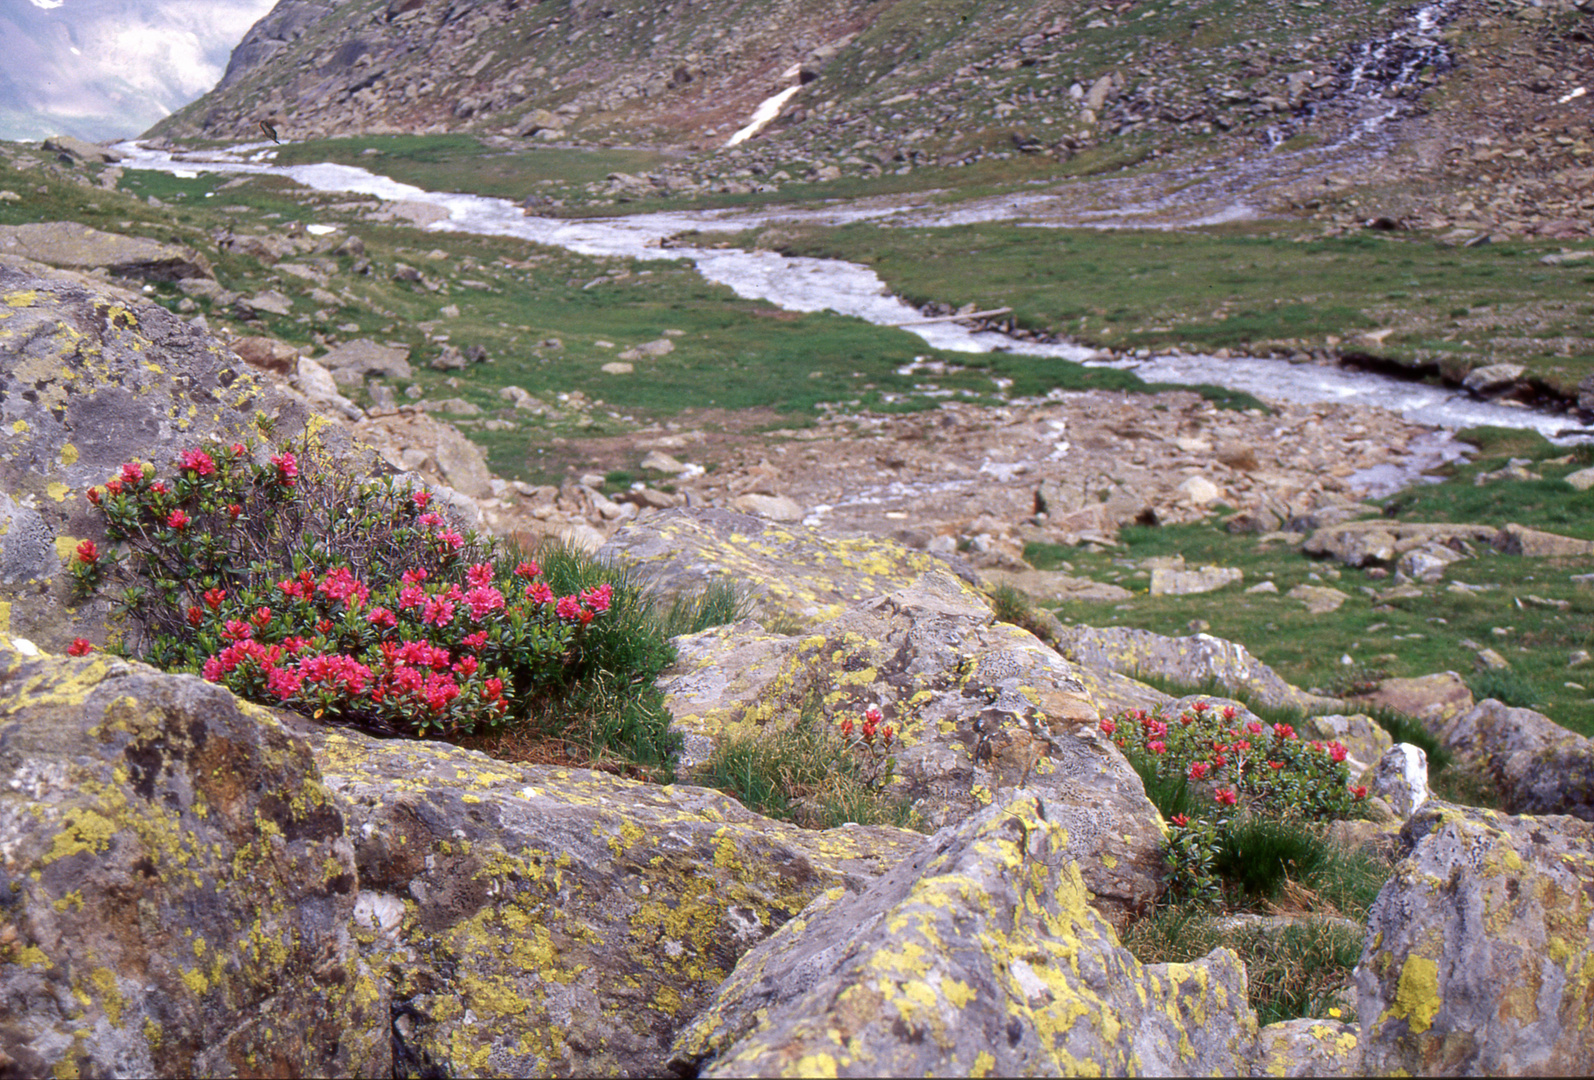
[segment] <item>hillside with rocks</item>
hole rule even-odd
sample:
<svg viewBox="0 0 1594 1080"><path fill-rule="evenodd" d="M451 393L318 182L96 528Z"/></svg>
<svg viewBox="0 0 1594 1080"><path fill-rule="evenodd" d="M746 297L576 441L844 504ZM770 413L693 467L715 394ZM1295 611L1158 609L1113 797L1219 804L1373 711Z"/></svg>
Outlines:
<svg viewBox="0 0 1594 1080"><path fill-rule="evenodd" d="M646 145L679 150L682 160L649 176L653 187L686 194L728 183L756 191L787 183L1028 158L1068 159L1090 150L1106 162L1223 162L1273 146L1329 149L1311 168L1312 184L1292 183L1272 193L1274 207L1354 222L1380 216L1418 227L1453 222L1580 235L1591 192L1587 85L1594 80L1588 0L1438 0L1416 7L1373 0L1292 4L1286 22L1271 4L1230 4L1207 0L916 0L657 3L500 0L284 0L243 40L217 89L151 129L150 136L255 139L265 119L287 140L379 134L464 132L576 145ZM734 150L725 147L761 102L789 89L770 125ZM1397 135L1347 139L1370 121L1405 116Z"/></svg>

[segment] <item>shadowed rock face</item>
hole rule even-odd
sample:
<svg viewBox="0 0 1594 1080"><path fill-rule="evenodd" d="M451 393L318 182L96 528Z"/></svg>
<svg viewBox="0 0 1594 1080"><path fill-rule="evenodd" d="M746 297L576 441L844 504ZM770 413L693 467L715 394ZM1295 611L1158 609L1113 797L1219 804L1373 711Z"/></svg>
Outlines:
<svg viewBox="0 0 1594 1080"><path fill-rule="evenodd" d="M0 1003L0 1040L7 1068L25 1075L378 1075L389 1069L387 984L367 968L350 933L358 880L342 812L322 783L309 751L268 713L200 680L100 657L77 660L31 659L0 649Z"/></svg>

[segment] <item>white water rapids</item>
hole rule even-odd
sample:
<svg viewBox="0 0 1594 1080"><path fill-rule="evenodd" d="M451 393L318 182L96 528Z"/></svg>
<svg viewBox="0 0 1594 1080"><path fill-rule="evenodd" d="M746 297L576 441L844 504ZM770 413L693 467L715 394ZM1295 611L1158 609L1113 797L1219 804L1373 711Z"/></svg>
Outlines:
<svg viewBox="0 0 1594 1080"><path fill-rule="evenodd" d="M511 201L466 194L430 192L349 166L330 164L282 167L269 164L270 144L246 144L229 151L173 154L127 142L115 148L127 156L123 168L181 172L205 171L285 176L311 189L362 194L385 200L427 203L447 211L449 217L428 227L432 230L518 237L588 255L651 260L689 259L706 279L728 286L740 297L765 300L783 309L805 312L829 310L880 325L900 325L938 349L967 352L1002 350L1015 354L1083 361L1095 351L1080 345L1019 342L997 333L975 332L951 322L909 325L922 318L918 310L894 297L870 268L842 261L784 256L768 251L661 247L663 239L689 230L733 232L780 220L828 223L887 218L914 208L862 205L763 211L682 211L615 218L564 220L527 216ZM1361 372L1272 360L1166 353L1141 360L1114 361L1110 366L1131 368L1145 380L1181 384L1214 384L1282 401L1354 403L1388 409L1413 422L1451 429L1480 425L1531 428L1558 442L1577 437L1568 417L1473 400L1463 392Z"/></svg>

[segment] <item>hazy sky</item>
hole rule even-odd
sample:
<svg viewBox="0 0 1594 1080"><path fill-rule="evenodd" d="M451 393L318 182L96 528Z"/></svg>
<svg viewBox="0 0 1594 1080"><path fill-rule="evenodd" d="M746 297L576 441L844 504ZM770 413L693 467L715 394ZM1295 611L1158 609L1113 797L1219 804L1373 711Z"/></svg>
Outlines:
<svg viewBox="0 0 1594 1080"><path fill-rule="evenodd" d="M168 113L204 94L220 80L232 49L252 25L275 5L276 0L0 0L0 40L5 60L0 65L0 140L34 140L53 134L71 134L94 141L138 135Z"/></svg>

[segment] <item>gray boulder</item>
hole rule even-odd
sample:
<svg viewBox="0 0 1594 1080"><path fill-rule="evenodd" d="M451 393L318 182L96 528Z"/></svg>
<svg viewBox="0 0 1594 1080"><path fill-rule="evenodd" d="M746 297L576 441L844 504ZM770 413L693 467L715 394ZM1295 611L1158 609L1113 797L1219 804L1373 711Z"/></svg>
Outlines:
<svg viewBox="0 0 1594 1080"><path fill-rule="evenodd" d="M855 891L920 846L924 837L900 829L848 827L819 833L761 818L725 795L700 788L646 784L589 770L517 765L445 744L379 739L306 725L305 732L330 790L345 809L359 875L358 933L374 965L387 971L396 998L409 1016L407 1045L420 1062L440 1065L456 1076L660 1075L677 1028L702 1008L745 953L830 888Z"/></svg>
<svg viewBox="0 0 1594 1080"><path fill-rule="evenodd" d="M79 161L107 164L123 161L123 155L107 148L69 135L60 135L47 138L40 145L44 151L67 155Z"/></svg>
<svg viewBox="0 0 1594 1080"><path fill-rule="evenodd" d="M1526 814L1566 814L1594 822L1594 742L1560 726L1542 714L1529 709L1509 707L1494 699L1486 699L1471 710L1453 717L1436 732L1442 743L1454 753L1459 763L1493 784L1507 812Z"/></svg>
<svg viewBox="0 0 1594 1080"><path fill-rule="evenodd" d="M0 227L0 253L22 257L37 263L69 270L97 272L117 277L159 282L170 282L194 278L213 278L211 271L203 257L191 249L144 238L102 232L74 222L48 222Z"/></svg>
<svg viewBox="0 0 1594 1080"><path fill-rule="evenodd" d="M100 656L77 659L31 658L0 648L0 894L5 897L0 939L0 1039L6 1071L24 1075L380 1075L390 1071L388 988L362 961L350 930L357 893L355 862L340 813L306 748L269 714L206 682Z"/></svg>
<svg viewBox="0 0 1594 1080"><path fill-rule="evenodd" d="M362 337L337 346L318 358L319 363L333 373L350 372L362 378L369 375L378 375L395 379L410 379L414 372L408 361L409 351L407 347L388 347Z"/></svg>
<svg viewBox="0 0 1594 1080"><path fill-rule="evenodd" d="M678 639L680 659L661 681L668 706L688 739L687 762L706 757L716 738L792 726L814 700L821 700L826 723L834 724L876 705L896 732L895 775L889 793L908 800L930 828L950 826L1024 786L1044 799L1046 816L1066 830L1065 851L1077 861L1099 908L1118 926L1156 899L1163 887L1162 822L1133 769L1101 730L1091 687L1097 680L1015 625L994 622L984 599L948 574L935 572L792 638L765 634L753 623Z"/></svg>
<svg viewBox="0 0 1594 1080"><path fill-rule="evenodd" d="M1117 672L1127 675L1143 672L1197 687L1212 679L1233 693L1243 689L1263 704L1317 711L1342 705L1336 700L1306 693L1293 686L1240 645L1205 634L1174 638L1132 628L1073 626L1065 628L1057 643L1057 650L1074 663L1092 670Z"/></svg>
<svg viewBox="0 0 1594 1080"><path fill-rule="evenodd" d="M288 437L301 430L310 413L304 400L273 387L213 338L157 305L128 305L74 283L31 277L0 267L0 453L0 597L9 611L1 630L26 637L49 651L62 651L76 635L104 641L106 604L75 605L64 565L82 538L104 542L103 522L84 499L84 491L113 477L124 461L153 459L163 470L183 445L196 444L213 436L236 440L256 432L257 413L273 417L278 433ZM334 429L324 429L321 436L340 454L349 446Z"/></svg>
<svg viewBox="0 0 1594 1080"><path fill-rule="evenodd" d="M843 1076L1071 1075L1088 1069L1095 1074L1244 1075L1258 1028L1246 998L1244 966L1224 948L1193 964L1143 966L1120 945L1111 927L1091 908L1066 827L1049 816L1045 797L1019 790L934 838L859 894L833 890L746 956L712 1002L676 1040L672 1065L708 1076L834 1075Z"/></svg>
<svg viewBox="0 0 1594 1080"><path fill-rule="evenodd" d="M1408 821L1401 834L1407 853L1370 912L1367 943L1354 976L1366 1073L1444 1076L1499 1075L1587 1075L1594 1070L1594 1032L1589 1023L1590 970L1594 970L1594 903L1590 890L1590 867L1594 865L1594 825L1568 817L1508 817L1489 811L1430 802Z"/></svg>

